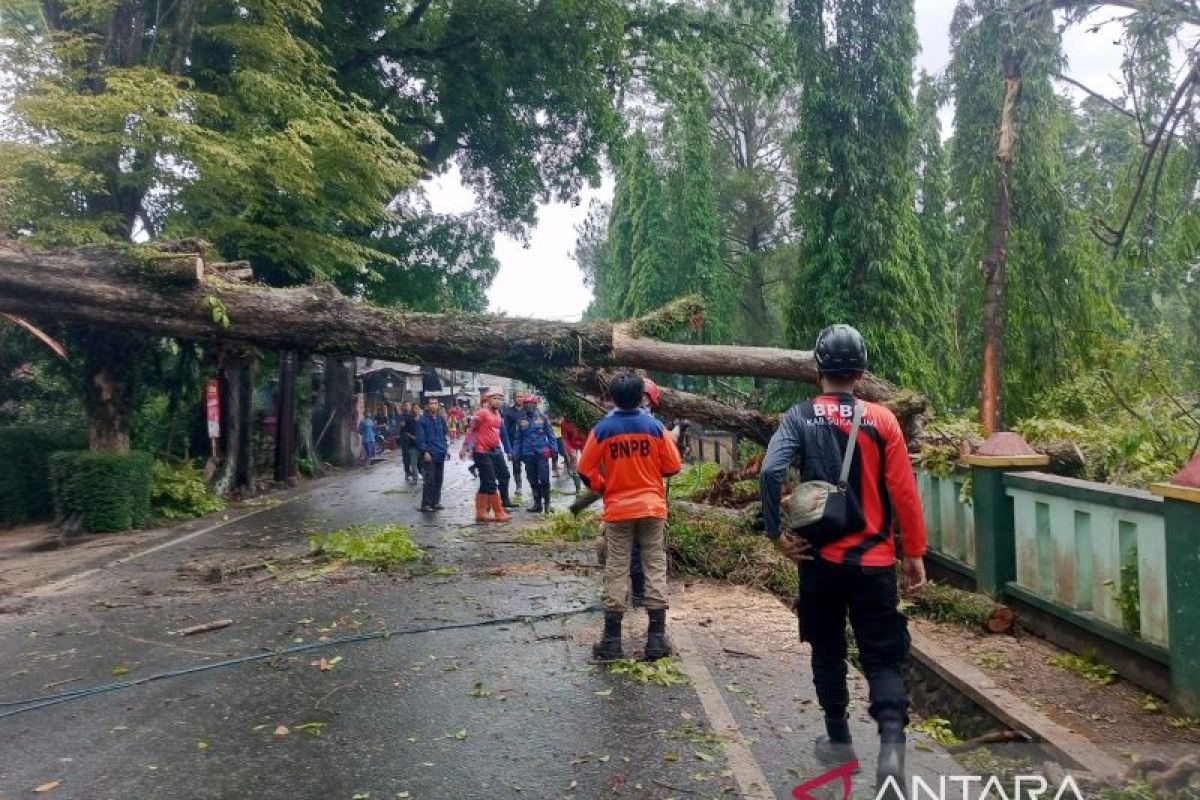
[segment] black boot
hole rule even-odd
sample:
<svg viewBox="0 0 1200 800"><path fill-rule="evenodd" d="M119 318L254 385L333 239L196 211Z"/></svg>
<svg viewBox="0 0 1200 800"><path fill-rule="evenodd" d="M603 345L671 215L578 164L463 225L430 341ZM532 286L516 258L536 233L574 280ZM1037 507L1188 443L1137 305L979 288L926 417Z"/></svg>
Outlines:
<svg viewBox="0 0 1200 800"><path fill-rule="evenodd" d="M548 514L552 513L551 504L551 487L547 484L542 487L542 513Z"/></svg>
<svg viewBox="0 0 1200 800"><path fill-rule="evenodd" d="M606 610L604 620L604 632L601 640L593 646L593 659L600 661L616 661L624 658L624 653L622 647L622 624L623 612Z"/></svg>
<svg viewBox="0 0 1200 800"><path fill-rule="evenodd" d="M666 635L665 628L665 621L666 609L654 609L648 611L649 623L645 652L645 660L655 660L671 656L673 651L669 640Z"/></svg>
<svg viewBox="0 0 1200 800"><path fill-rule="evenodd" d="M879 724L881 746L876 773L877 791L883 790L886 784L887 791L879 795L880 800L902 800L906 797L905 740L904 726L900 723L884 722Z"/></svg>
<svg viewBox="0 0 1200 800"><path fill-rule="evenodd" d="M500 487L501 501L502 505L505 509L518 507L519 504L513 503L509 495L507 483Z"/></svg>
<svg viewBox="0 0 1200 800"><path fill-rule="evenodd" d="M542 503L540 491L536 488L533 488L531 492L533 496L534 502L532 506L526 509L529 513L540 513L542 510Z"/></svg>
<svg viewBox="0 0 1200 800"><path fill-rule="evenodd" d="M815 757L824 764L831 766L836 766L857 761L857 756L854 750L847 717L843 716L839 718L825 716L826 735L817 738L815 745ZM854 773L860 771L856 767Z"/></svg>
<svg viewBox="0 0 1200 800"><path fill-rule="evenodd" d="M644 573L640 573L631 575L631 604L635 607L640 607L644 606L645 596L645 577Z"/></svg>

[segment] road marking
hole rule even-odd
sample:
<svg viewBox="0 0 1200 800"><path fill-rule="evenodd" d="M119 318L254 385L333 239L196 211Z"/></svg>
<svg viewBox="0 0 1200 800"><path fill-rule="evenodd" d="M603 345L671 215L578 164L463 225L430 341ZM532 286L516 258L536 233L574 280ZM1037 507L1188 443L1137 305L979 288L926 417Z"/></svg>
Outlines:
<svg viewBox="0 0 1200 800"><path fill-rule="evenodd" d="M226 526L241 522L259 514L276 509L324 488L337 488L341 481L310 486L277 503L265 505L229 519L225 519L208 526L174 538L169 539L147 548L110 561L100 566L87 569L64 577L28 592L29 597L43 597L62 591L70 586L103 570L135 561L153 553L172 547Z"/></svg>
<svg viewBox="0 0 1200 800"><path fill-rule="evenodd" d="M678 624L672 630L672 637L686 672L691 679L705 713L714 730L730 737L725 748L733 775L741 791L741 796L750 800L777 800L761 767L755 758L731 712L684 624Z"/></svg>

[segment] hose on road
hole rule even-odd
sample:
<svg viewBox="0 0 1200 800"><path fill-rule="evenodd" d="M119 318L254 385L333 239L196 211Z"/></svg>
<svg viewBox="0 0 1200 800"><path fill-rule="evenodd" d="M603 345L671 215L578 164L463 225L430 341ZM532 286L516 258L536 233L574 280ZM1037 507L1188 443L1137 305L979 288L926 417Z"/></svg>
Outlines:
<svg viewBox="0 0 1200 800"><path fill-rule="evenodd" d="M21 700L0 701L0 706L10 710L0 712L1 719L58 704L154 682L252 662L342 645L450 630L535 622L600 611L602 606L591 604L574 609L534 615L522 615L478 621L454 623L418 628L391 629L347 636L237 657L220 661L194 665L138 678Z"/></svg>

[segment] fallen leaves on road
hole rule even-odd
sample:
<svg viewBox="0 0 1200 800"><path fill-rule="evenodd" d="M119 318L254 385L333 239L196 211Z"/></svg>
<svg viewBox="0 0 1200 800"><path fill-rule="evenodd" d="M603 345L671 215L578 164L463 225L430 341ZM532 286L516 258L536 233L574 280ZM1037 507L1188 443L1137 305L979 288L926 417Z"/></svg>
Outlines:
<svg viewBox="0 0 1200 800"><path fill-rule="evenodd" d="M114 676L121 676L129 674L132 670L130 668L123 665L119 665L112 668L111 673Z"/></svg>
<svg viewBox="0 0 1200 800"><path fill-rule="evenodd" d="M674 658L665 658L650 662L638 661L626 659L613 662L606 667L611 674L624 675L640 683L652 683L665 687L690 684L690 679L683 670L679 661Z"/></svg>
<svg viewBox="0 0 1200 800"><path fill-rule="evenodd" d="M43 793L51 791L57 788L62 783L61 779L44 783L34 788L32 792L39 793Z"/></svg>
<svg viewBox="0 0 1200 800"><path fill-rule="evenodd" d="M322 658L316 661L310 663L311 666L317 667L319 671L325 672L333 670L342 660L343 656L338 656L331 659Z"/></svg>
<svg viewBox="0 0 1200 800"><path fill-rule="evenodd" d="M320 736L327 724L323 722L307 722L295 726L295 730L304 732L314 736Z"/></svg>
<svg viewBox="0 0 1200 800"><path fill-rule="evenodd" d="M468 696L480 698L489 696L493 693L486 689L482 681L477 681L467 693Z"/></svg>

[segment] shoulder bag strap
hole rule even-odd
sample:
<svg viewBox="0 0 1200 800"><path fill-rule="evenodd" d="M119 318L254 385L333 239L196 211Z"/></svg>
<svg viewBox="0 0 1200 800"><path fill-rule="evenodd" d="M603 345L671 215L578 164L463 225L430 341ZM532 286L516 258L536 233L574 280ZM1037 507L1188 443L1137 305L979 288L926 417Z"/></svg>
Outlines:
<svg viewBox="0 0 1200 800"><path fill-rule="evenodd" d="M862 403L856 401L853 416L852 425L849 436L849 441L843 459L839 481L839 485L845 485L848 479L857 442L857 436L860 429L864 408Z"/></svg>

